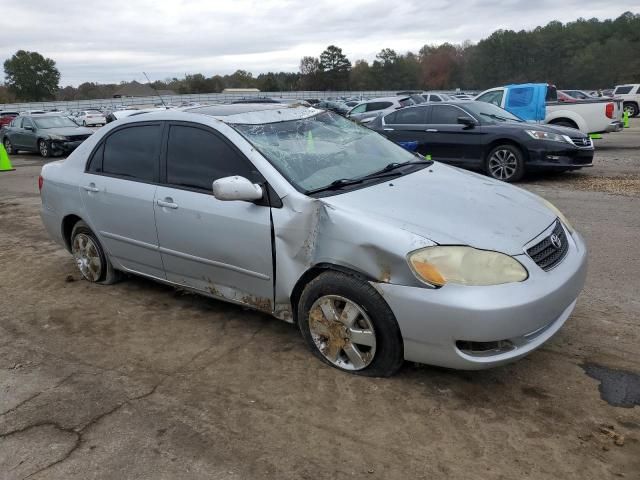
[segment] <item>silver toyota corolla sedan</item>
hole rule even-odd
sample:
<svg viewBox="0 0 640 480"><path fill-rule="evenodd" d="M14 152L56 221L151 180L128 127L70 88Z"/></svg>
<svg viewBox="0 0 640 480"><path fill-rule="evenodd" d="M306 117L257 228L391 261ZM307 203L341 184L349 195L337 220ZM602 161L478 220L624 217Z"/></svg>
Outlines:
<svg viewBox="0 0 640 480"><path fill-rule="evenodd" d="M405 360L461 369L478 369L504 364L526 355L552 337L570 316L585 280L587 252L582 238L558 210L542 198L512 186L416 156L374 132L330 112L298 106L240 104L200 107L184 111L166 111L136 115L101 128L65 160L44 165L40 181L43 221L50 235L71 252L83 277L92 282L113 283L124 273L140 275L219 299L255 308L298 326L306 343L319 358L338 369L366 375L392 375Z"/></svg>

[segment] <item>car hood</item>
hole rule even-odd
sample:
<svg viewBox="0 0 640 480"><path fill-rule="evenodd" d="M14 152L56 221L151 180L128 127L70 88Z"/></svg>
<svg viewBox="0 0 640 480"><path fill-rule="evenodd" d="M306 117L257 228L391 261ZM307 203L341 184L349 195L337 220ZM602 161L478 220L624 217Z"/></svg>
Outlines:
<svg viewBox="0 0 640 480"><path fill-rule="evenodd" d="M522 254L524 246L553 223L556 218L555 214L544 205L539 197L517 187L470 172L437 163L413 173L361 189L320 199L331 207L348 210L360 217L365 215L428 239L438 244L467 245L482 249L498 251L512 255Z"/></svg>
<svg viewBox="0 0 640 480"><path fill-rule="evenodd" d="M88 135L94 134L92 130L84 127L58 127L60 128L55 128L41 129L41 132L44 133L54 135L65 136Z"/></svg>

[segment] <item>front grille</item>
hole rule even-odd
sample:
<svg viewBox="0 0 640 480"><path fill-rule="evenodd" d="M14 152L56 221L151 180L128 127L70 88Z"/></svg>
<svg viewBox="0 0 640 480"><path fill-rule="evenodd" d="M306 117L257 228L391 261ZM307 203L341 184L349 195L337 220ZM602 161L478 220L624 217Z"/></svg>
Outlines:
<svg viewBox="0 0 640 480"><path fill-rule="evenodd" d="M559 221L557 220L552 233L537 244L528 249L527 253L533 261L545 271L549 271L561 262L567 254L569 245L564 229ZM557 241L553 244L554 236Z"/></svg>
<svg viewBox="0 0 640 480"><path fill-rule="evenodd" d="M83 141L87 139L91 135L73 135L67 137L69 142L70 141L74 142L77 141Z"/></svg>
<svg viewBox="0 0 640 480"><path fill-rule="evenodd" d="M578 147L591 147L592 145L591 139L588 137L577 137L573 136L575 137L569 137L574 145Z"/></svg>

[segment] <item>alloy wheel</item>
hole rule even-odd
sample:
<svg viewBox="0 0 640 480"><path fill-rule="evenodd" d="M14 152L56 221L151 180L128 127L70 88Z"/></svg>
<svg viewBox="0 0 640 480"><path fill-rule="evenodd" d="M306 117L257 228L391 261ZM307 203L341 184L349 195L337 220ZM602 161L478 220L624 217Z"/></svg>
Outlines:
<svg viewBox="0 0 640 480"><path fill-rule="evenodd" d="M311 336L315 345L324 357L332 364L345 370L361 370L369 366L375 357L376 347L376 337L372 322L364 310L355 303L347 298L335 295L327 295L316 299L309 312L309 325Z"/></svg>
<svg viewBox="0 0 640 480"><path fill-rule="evenodd" d="M100 278L102 271L102 263L98 249L93 239L82 232L74 237L72 248L72 252L77 265L82 274L88 281L96 282Z"/></svg>
<svg viewBox="0 0 640 480"><path fill-rule="evenodd" d="M48 157L48 148L47 143L43 140L42 139L39 143L39 151L42 157Z"/></svg>
<svg viewBox="0 0 640 480"><path fill-rule="evenodd" d="M11 154L15 153L13 149L13 147L9 139L7 138L5 138L4 143L4 147L7 154Z"/></svg>
<svg viewBox="0 0 640 480"><path fill-rule="evenodd" d="M513 152L507 149L499 149L494 152L489 161L488 165L491 176L497 179L506 180L512 177L516 173L518 160Z"/></svg>

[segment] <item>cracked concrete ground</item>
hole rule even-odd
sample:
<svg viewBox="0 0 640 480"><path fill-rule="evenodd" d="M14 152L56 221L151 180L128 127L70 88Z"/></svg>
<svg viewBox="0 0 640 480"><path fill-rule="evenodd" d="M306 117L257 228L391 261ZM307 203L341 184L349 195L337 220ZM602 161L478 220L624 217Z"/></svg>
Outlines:
<svg viewBox="0 0 640 480"><path fill-rule="evenodd" d="M633 128L599 141L595 168L561 175L542 175L526 179L521 186L543 195L561 208L585 236L590 249L590 271L586 289L566 326L545 347L514 365L483 372L459 372L409 364L393 379L371 379L346 375L323 365L307 352L295 328L257 312L188 294L137 277L109 287L82 282L69 254L48 240L40 222L36 179L43 161L35 155L13 156L15 171L0 174L0 479L236 479L449 478L558 478L569 479L640 478L640 408L611 407L599 397L598 382L584 374L580 366L587 361L640 374L640 282L636 273L640 270L640 120L634 120ZM625 437L621 446L603 432L612 430ZM616 188L617 179L624 179L624 189Z"/></svg>

